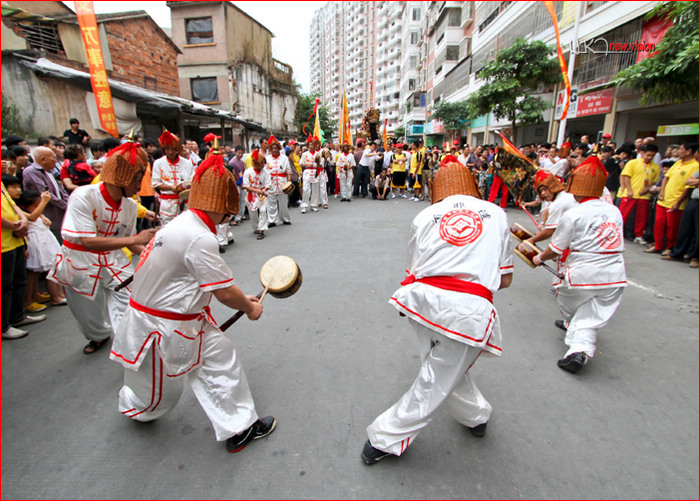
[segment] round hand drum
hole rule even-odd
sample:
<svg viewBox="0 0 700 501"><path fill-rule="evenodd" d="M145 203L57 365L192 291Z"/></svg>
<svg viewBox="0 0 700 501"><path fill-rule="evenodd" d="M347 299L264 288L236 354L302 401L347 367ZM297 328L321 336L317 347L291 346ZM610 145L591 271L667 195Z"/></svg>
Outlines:
<svg viewBox="0 0 700 501"><path fill-rule="evenodd" d="M514 252L527 264L532 268L536 267L533 261L534 257L541 252L539 248L534 244L530 242L526 241L521 241L515 248ZM511 230L512 233L512 227Z"/></svg>
<svg viewBox="0 0 700 501"><path fill-rule="evenodd" d="M292 182L290 181L288 182L286 182L282 187L282 192L287 195L291 194L294 190L294 186Z"/></svg>
<svg viewBox="0 0 700 501"><path fill-rule="evenodd" d="M290 296L297 292L301 286L303 278L300 268L294 260L287 256L280 255L269 259L262 267L260 273L260 283L266 288L261 297L260 302L264 297L264 295L268 292L275 297L280 298L285 298Z"/></svg>
<svg viewBox="0 0 700 501"><path fill-rule="evenodd" d="M179 197L181 201L187 201L189 198L190 193L190 189L187 189L183 190L178 193L178 197Z"/></svg>
<svg viewBox="0 0 700 501"><path fill-rule="evenodd" d="M510 228L510 231L513 236L521 242L530 238L534 236L534 235L518 223L514 223Z"/></svg>

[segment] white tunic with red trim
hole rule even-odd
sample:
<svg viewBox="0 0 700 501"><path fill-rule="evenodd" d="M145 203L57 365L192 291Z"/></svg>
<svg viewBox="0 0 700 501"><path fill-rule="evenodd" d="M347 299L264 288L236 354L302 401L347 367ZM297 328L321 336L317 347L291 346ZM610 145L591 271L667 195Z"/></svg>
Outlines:
<svg viewBox="0 0 700 501"><path fill-rule="evenodd" d="M288 176L291 176L292 172L289 162L286 156L280 154L276 158L271 154L266 156L266 168L269 170L271 179L270 192L272 194L278 194L282 193L282 187L287 181Z"/></svg>
<svg viewBox="0 0 700 501"><path fill-rule="evenodd" d="M353 173L352 168L356 166L354 156L351 152L346 154L342 152L337 156L336 165L337 175L339 179L353 178Z"/></svg>
<svg viewBox="0 0 700 501"><path fill-rule="evenodd" d="M577 205L577 203L573 195L567 192L563 191L558 193L556 197L548 206L548 216L544 226L547 229L556 229L564 213L573 207Z"/></svg>
<svg viewBox="0 0 700 501"><path fill-rule="evenodd" d="M302 175L303 182L306 182L314 184L321 181L322 176L326 176L325 169L318 164L316 160L321 158L321 154L318 150L312 154L309 150L302 154L299 163L303 170Z"/></svg>
<svg viewBox="0 0 700 501"><path fill-rule="evenodd" d="M133 274L130 261L121 249L103 252L89 252L81 244L81 238L90 237L131 237L135 232L137 205L133 199L124 198L117 204L108 193L104 183L77 188L70 196L62 228L62 235L64 242L48 274L48 278L60 284L71 288L78 293L93 299L98 287L115 287Z"/></svg>
<svg viewBox="0 0 700 501"><path fill-rule="evenodd" d="M252 167L248 167L243 174L242 187L246 189L250 187L261 189L271 186L271 178L269 169L264 167L258 172ZM246 191L246 205L249 210L258 210L265 204L265 198L256 193L250 191Z"/></svg>
<svg viewBox="0 0 700 501"><path fill-rule="evenodd" d="M421 211L413 221L408 249L408 278L389 301L398 310L414 320L439 333L466 344L483 348L487 352L496 355L501 354L501 332L497 311L487 296L491 295L500 287L501 275L513 273L512 253L509 248L509 227L505 211L493 204L470 196L454 195ZM469 292L460 292L422 283L430 279L450 283Z"/></svg>
<svg viewBox="0 0 700 501"><path fill-rule="evenodd" d="M152 182L153 188L162 184L167 184L175 186L183 182L190 182L194 174L194 168L192 163L179 155L177 163L172 163L165 155L154 162L152 168ZM160 195L161 201L161 214L171 217L176 217L179 213L179 208L180 200L177 193L167 190L162 190Z"/></svg>
<svg viewBox="0 0 700 501"><path fill-rule="evenodd" d="M207 309L214 290L230 287L234 283L232 273L219 254L215 227L205 213L203 218L190 209L176 218L167 226L158 232L141 255L134 278L130 304L117 329L110 358L119 362L126 368L138 370L150 346L155 342L166 366L166 373L172 377L187 373L199 363L201 356L202 336L210 329L216 329Z"/></svg>
<svg viewBox="0 0 700 501"><path fill-rule="evenodd" d="M623 254L624 250L623 225L621 213L617 207L599 199L592 199L581 203L566 212L552 237L549 247L560 256L568 250L566 260L559 266L564 275L563 280L555 283L555 287L567 286L573 289L599 289L615 287L627 287L626 276Z"/></svg>

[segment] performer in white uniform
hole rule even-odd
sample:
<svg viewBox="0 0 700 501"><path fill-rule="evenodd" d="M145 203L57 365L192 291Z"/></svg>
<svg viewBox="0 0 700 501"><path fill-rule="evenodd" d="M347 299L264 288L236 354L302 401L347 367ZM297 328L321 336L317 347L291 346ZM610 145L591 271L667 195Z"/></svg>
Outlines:
<svg viewBox="0 0 700 501"><path fill-rule="evenodd" d="M545 170L540 170L535 174L534 184L539 197L543 201L542 212L544 213L542 217L543 221L538 228L538 232L528 240L533 243L548 239L552 236L565 212L577 204L573 196L565 191L564 187L557 177Z"/></svg>
<svg viewBox="0 0 700 501"><path fill-rule="evenodd" d="M160 209L159 213L162 227L164 226L180 213L180 207L181 201L178 194L189 187L194 170L192 163L181 156L183 152L180 139L165 129L159 139L160 145L164 155L153 163L152 170L152 186L160 190Z"/></svg>
<svg viewBox="0 0 700 501"><path fill-rule="evenodd" d="M355 161L354 154L350 153L350 145L345 141L342 146L342 152L337 156L336 163L336 174L339 180L340 188L340 194L341 202L351 202L354 176L353 173L353 169L356 165Z"/></svg>
<svg viewBox="0 0 700 501"><path fill-rule="evenodd" d="M291 225L288 207L288 196L281 191L284 184L291 180L292 171L287 157L280 154L281 150L281 144L272 134L268 141L267 146L270 150L271 154L266 156L266 168L269 170L271 178L271 185L266 200L269 225L272 226L279 224Z"/></svg>
<svg viewBox="0 0 700 501"><path fill-rule="evenodd" d="M254 296L246 296L234 283L231 271L218 254L214 223L222 222L238 211L238 193L234 177L224 166L216 141L213 150L198 168L193 180L189 201L189 209L156 235L142 255L135 274L129 308L119 326L110 357L124 366L124 384L119 393L119 409L122 414L137 421L151 421L164 415L176 405L182 393L185 381L189 383L211 423L218 441L225 441L228 452L239 452L250 440L264 437L274 429L276 422L273 417L258 418L245 374L233 344L217 327L210 314L208 306L213 296L225 306L244 311L250 320L257 320L262 314L262 306Z"/></svg>
<svg viewBox="0 0 700 501"><path fill-rule="evenodd" d="M70 196L62 228L63 245L52 266L47 278L65 287L68 305L88 343L82 351L86 354L94 353L112 336L126 307L129 296L128 290L114 291L115 287L133 274L131 264L122 248L126 247L137 255L156 232L155 228L136 233L137 203L131 198L140 190L141 182L148 160L147 155L138 144L131 141L121 145L108 153L101 174L102 182L77 188Z"/></svg>
<svg viewBox="0 0 700 501"><path fill-rule="evenodd" d="M413 221L408 248L408 277L389 301L399 312L408 317L420 343L422 363L418 376L411 387L396 404L379 416L367 429L369 439L365 444L361 457L368 464L373 464L390 454L400 456L430 421L432 413L444 403L448 412L476 436L483 436L492 408L473 382L468 371L481 353L499 356L501 352L501 334L499 318L491 299L495 290L510 286L513 270L512 257L508 244L509 228L505 212L493 204L479 199L480 194L472 173L450 156L451 161L438 169L430 190L433 205L420 212Z"/></svg>
<svg viewBox="0 0 700 501"><path fill-rule="evenodd" d="M563 359L558 361L559 367L572 373L577 371L595 355L597 330L607 324L619 305L626 279L623 255L624 245L622 216L618 208L600 199L608 173L597 157L592 155L571 174L567 190L580 202L564 214L553 236L548 248L533 259L534 264L540 265L543 261L568 254L562 265L563 279L557 286L557 300L567 328L565 342L569 348Z"/></svg>
<svg viewBox="0 0 700 501"><path fill-rule="evenodd" d="M312 212L318 212L318 207L320 202L320 198L318 177L321 173L325 174L325 169L320 165L321 157L317 149L320 145L320 141L314 136L307 139L308 150L303 153L299 161L299 165L303 169L302 176L302 194L301 213L305 214L310 205Z"/></svg>
<svg viewBox="0 0 700 501"><path fill-rule="evenodd" d="M252 167L250 167L244 172L242 186L246 191L246 203L253 228L258 240L264 239L264 231L268 229L268 223L266 198L269 192L271 184L271 179L270 172L265 166L265 158L261 152L256 149L251 154Z"/></svg>

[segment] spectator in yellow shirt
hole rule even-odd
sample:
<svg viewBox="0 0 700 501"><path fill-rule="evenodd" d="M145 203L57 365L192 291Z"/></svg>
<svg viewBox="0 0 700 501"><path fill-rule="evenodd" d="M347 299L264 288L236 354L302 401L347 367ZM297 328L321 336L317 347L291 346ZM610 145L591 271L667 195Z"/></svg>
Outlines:
<svg viewBox="0 0 700 501"><path fill-rule="evenodd" d="M643 237L646 227L650 209L651 189L659 179L660 167L652 160L658 152L658 147L653 144L648 144L642 147L641 158L628 161L620 175L620 186L617 196L621 200L619 208L625 224L634 210L635 215L634 232L635 236L634 243L647 244Z"/></svg>
<svg viewBox="0 0 700 501"><path fill-rule="evenodd" d="M657 204L654 228L654 245L644 252L651 253L662 253L662 255L670 255L675 244L682 214L688 202L686 194L690 194L686 190L686 180L696 172L699 166L694 157L698 149L698 142L688 142L681 145L680 150L680 160L673 165L664 178Z"/></svg>

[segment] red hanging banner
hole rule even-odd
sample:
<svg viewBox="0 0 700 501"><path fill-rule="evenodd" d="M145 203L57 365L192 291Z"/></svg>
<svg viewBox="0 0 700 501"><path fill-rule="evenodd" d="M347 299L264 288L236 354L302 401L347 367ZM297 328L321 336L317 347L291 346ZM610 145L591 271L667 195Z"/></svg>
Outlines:
<svg viewBox="0 0 700 501"><path fill-rule="evenodd" d="M104 62L99 33L92 1L75 1L74 4L87 56L92 87L94 95L102 129L115 137L119 137L110 88Z"/></svg>

